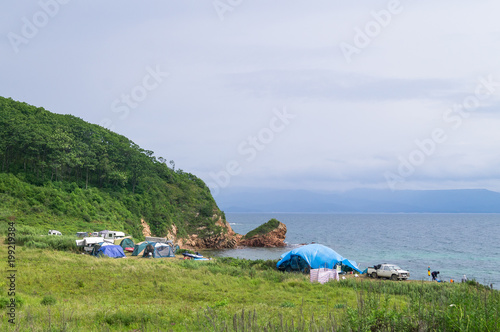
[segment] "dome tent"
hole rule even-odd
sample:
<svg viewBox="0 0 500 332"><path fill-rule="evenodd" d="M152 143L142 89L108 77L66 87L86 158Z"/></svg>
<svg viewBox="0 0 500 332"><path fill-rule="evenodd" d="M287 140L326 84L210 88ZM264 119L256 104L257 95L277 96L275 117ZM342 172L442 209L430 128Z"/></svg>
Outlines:
<svg viewBox="0 0 500 332"><path fill-rule="evenodd" d="M91 245L92 249L90 254L94 256L97 256L97 254L100 248L103 247L113 245L112 243L106 242L101 242L97 243Z"/></svg>
<svg viewBox="0 0 500 332"><path fill-rule="evenodd" d="M99 248L96 253L95 256L99 257L106 256L113 258L117 258L126 257L121 246L117 245L107 245Z"/></svg>
<svg viewBox="0 0 500 332"><path fill-rule="evenodd" d="M136 244L135 244L132 256L139 256L143 254L144 250L148 244L156 245L155 244L155 242L148 241L144 241Z"/></svg>
<svg viewBox="0 0 500 332"><path fill-rule="evenodd" d="M280 256L280 260L276 265L279 270L292 271L298 271L307 272L311 269L326 268L333 269L335 265L342 264L345 268L345 270L353 270L361 273L361 271L358 267L356 262L351 260L346 259L332 249L320 244L310 244L292 250Z"/></svg>
<svg viewBox="0 0 500 332"><path fill-rule="evenodd" d="M166 257L175 257L175 254L173 249L170 245L163 243L157 243L153 244L148 244L144 250L143 255L143 257L161 258Z"/></svg>
<svg viewBox="0 0 500 332"><path fill-rule="evenodd" d="M132 239L127 237L128 238L121 239L119 243L123 250L126 250L126 248L130 248L134 249L135 245Z"/></svg>

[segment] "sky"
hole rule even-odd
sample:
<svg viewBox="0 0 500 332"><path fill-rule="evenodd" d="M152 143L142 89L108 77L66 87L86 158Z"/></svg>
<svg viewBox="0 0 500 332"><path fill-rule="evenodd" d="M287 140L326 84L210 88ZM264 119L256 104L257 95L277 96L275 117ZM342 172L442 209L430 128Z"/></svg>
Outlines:
<svg viewBox="0 0 500 332"><path fill-rule="evenodd" d="M38 1L5 1L0 4L0 95L41 107L55 113L71 114L125 136L156 155L175 162L175 168L195 174L207 183L215 196L228 188L297 189L315 191L342 191L359 188L402 189L458 189L481 188L500 191L500 20L500 2L487 0L399 1L272 1L256 0L110 1L42 0Z"/></svg>

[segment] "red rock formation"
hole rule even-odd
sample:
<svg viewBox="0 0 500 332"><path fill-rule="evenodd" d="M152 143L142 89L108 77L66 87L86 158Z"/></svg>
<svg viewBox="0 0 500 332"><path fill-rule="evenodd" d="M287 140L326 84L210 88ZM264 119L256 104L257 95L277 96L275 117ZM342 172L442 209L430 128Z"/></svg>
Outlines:
<svg viewBox="0 0 500 332"><path fill-rule="evenodd" d="M236 234L232 229L228 223L220 217L216 222L216 225L226 230L227 231L216 234L215 233L211 236L200 238L197 234L190 235L188 239L181 240L180 246L183 248L192 249L207 249L205 248L218 249L233 248L237 247L242 235Z"/></svg>
<svg viewBox="0 0 500 332"><path fill-rule="evenodd" d="M176 238L176 229L174 225L168 234L168 238L171 239L182 248L189 249L220 249L235 248L239 246L258 247L281 247L286 245L284 242L287 230L285 225L280 222L276 228L264 234L259 234L247 239L242 235L235 233L227 221L216 215L214 215L214 219L217 218L216 225L226 230L225 231L201 238L196 234L189 235L189 238Z"/></svg>
<svg viewBox="0 0 500 332"><path fill-rule="evenodd" d="M286 225L280 222L278 227L267 233L263 234L256 235L248 239L242 238L238 244L242 246L257 247L281 247L286 245L284 242L286 235L287 230Z"/></svg>

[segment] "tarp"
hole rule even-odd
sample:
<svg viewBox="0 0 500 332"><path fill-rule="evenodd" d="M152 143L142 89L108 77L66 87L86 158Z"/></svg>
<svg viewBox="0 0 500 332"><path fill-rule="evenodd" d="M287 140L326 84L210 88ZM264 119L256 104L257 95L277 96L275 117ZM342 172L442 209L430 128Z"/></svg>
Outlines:
<svg viewBox="0 0 500 332"><path fill-rule="evenodd" d="M103 246L97 251L96 256L100 256L105 255L112 258L118 258L125 257L125 255L121 246L117 245L105 245L107 246Z"/></svg>
<svg viewBox="0 0 500 332"><path fill-rule="evenodd" d="M346 259L332 249L320 244L310 244L292 250L281 255L280 260L277 264L277 268L281 270L299 270L305 272L309 269L313 269L324 268L333 269L335 265L340 263L351 268L352 269L361 273L361 271L357 266L356 262Z"/></svg>
<svg viewBox="0 0 500 332"><path fill-rule="evenodd" d="M87 237L82 240L84 240L83 244L86 245L95 244L100 243L104 241L104 238L102 237Z"/></svg>
<svg viewBox="0 0 500 332"><path fill-rule="evenodd" d="M343 259L342 261L342 265L345 266L350 267L351 269L360 273L363 273L359 268L356 262L352 260L347 259Z"/></svg>

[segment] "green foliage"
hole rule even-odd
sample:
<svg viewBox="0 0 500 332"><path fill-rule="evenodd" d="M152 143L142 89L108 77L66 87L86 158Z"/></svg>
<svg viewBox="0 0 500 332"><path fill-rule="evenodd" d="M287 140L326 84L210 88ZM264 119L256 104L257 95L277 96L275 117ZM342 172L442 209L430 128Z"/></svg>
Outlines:
<svg viewBox="0 0 500 332"><path fill-rule="evenodd" d="M62 234L107 229L122 230L139 240L143 238L140 222L143 218L149 225L154 236L164 236L175 224L181 236L196 234L202 237L222 232L216 225L212 215L223 215L215 203L207 186L194 175L167 167L167 159L155 157L152 151L144 150L128 139L99 126L90 124L74 116L54 114L43 109L10 99L0 97L0 199L3 205L0 211L0 219L13 215L22 223L43 229L42 234L46 234L48 229L58 229ZM42 243L31 243L31 247L42 248Z"/></svg>
<svg viewBox="0 0 500 332"><path fill-rule="evenodd" d="M127 312L119 311L105 316L98 314L98 319L102 319L105 323L111 326L129 326L135 323L145 323L149 321L150 317L146 315L138 313L133 313Z"/></svg>
<svg viewBox="0 0 500 332"><path fill-rule="evenodd" d="M275 218L271 219L267 222L259 226L245 235L245 238L249 239L250 238L256 235L266 234L275 229L278 227L280 222L276 219Z"/></svg>
<svg viewBox="0 0 500 332"><path fill-rule="evenodd" d="M10 300L6 297L0 296L0 309L3 309L7 307L7 306L10 302Z"/></svg>
<svg viewBox="0 0 500 332"><path fill-rule="evenodd" d="M280 304L282 305L279 305L283 308L291 308L295 307L295 304L291 302L287 301L284 302Z"/></svg>
<svg viewBox="0 0 500 332"><path fill-rule="evenodd" d="M221 307L228 305L229 303L228 299L227 298L219 301L218 301L214 304L214 308Z"/></svg>
<svg viewBox="0 0 500 332"><path fill-rule="evenodd" d="M54 296L50 295L45 295L47 296L44 296L40 303L43 305L47 306L51 306L56 304L57 302L56 298Z"/></svg>

